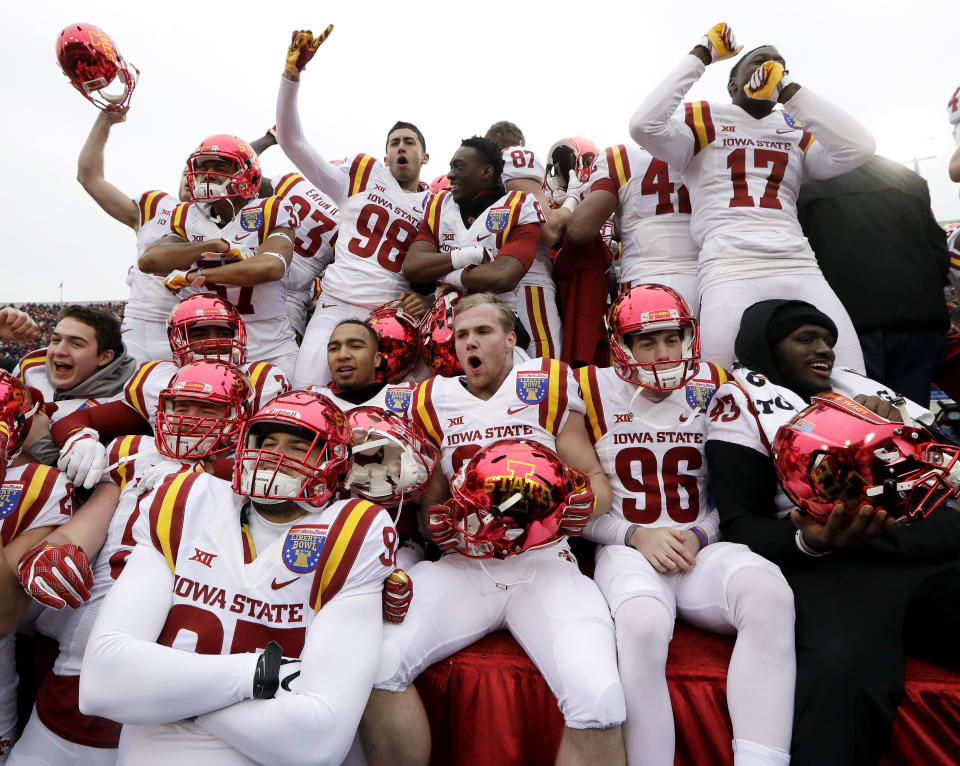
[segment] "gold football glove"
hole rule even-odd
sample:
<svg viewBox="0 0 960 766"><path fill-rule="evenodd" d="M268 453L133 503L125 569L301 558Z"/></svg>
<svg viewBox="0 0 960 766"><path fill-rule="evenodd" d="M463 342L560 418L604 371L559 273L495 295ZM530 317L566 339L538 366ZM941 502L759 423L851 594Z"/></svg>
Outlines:
<svg viewBox="0 0 960 766"><path fill-rule="evenodd" d="M732 29L728 24L721 22L712 27L701 40L699 44L706 48L710 52L711 63L732 57L739 53L743 47L736 42Z"/></svg>
<svg viewBox="0 0 960 766"><path fill-rule="evenodd" d="M291 43L287 52L285 64L285 71L291 74L296 74L303 71L307 64L312 59L320 45L324 42L333 30L333 25L329 25L320 36L314 37L310 30L297 30L292 33Z"/></svg>
<svg viewBox="0 0 960 766"><path fill-rule="evenodd" d="M791 82L787 72L781 63L774 61L766 61L758 67L748 82L744 87L744 91L749 98L774 102L778 101L783 88Z"/></svg>

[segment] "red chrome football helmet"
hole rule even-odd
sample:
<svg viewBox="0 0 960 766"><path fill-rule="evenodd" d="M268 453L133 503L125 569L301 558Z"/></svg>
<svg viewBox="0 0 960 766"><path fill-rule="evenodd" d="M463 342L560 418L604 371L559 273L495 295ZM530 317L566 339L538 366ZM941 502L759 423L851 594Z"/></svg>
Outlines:
<svg viewBox="0 0 960 766"><path fill-rule="evenodd" d="M778 430L772 447L777 475L785 492L801 511L825 524L835 504L842 503L847 511L853 511L865 503L881 508L893 517L924 518L946 499L960 497L960 448L936 442L924 427L885 420L853 400L832 391L812 396L810 405Z"/></svg>
<svg viewBox="0 0 960 766"><path fill-rule="evenodd" d="M347 412L347 420L352 430L354 463L347 485L350 490L364 498L385 506L396 506L402 501L417 497L425 491L435 468L436 456L421 428L413 422L394 412L370 406L362 406Z"/></svg>
<svg viewBox="0 0 960 766"><path fill-rule="evenodd" d="M369 323L379 337L379 350L381 354L380 370L384 373L388 383L401 382L413 368L419 357L421 338L418 320L396 302L388 302L377 307L370 312Z"/></svg>
<svg viewBox="0 0 960 766"><path fill-rule="evenodd" d="M634 286L620 294L611 307L608 317L608 330L616 374L625 381L649 388L663 391L676 389L682 386L695 374L700 356L700 346L698 326L688 305L681 295L671 288L657 284L641 284ZM682 339L681 356L676 359L641 365L633 356L630 346L630 336L640 333L648 333L668 329L680 329Z"/></svg>
<svg viewBox="0 0 960 766"><path fill-rule="evenodd" d="M218 361L204 360L183 365L159 395L158 406L156 444L161 454L178 459L199 459L235 449L243 422L251 414L254 398L252 385L244 374L234 366ZM200 414L191 414L185 410L191 402L200 405Z"/></svg>
<svg viewBox="0 0 960 766"><path fill-rule="evenodd" d="M179 366L202 359L211 359L238 365L244 363L246 355L246 337L244 321L233 304L214 293L202 293L184 299L173 308L167 322L168 336L174 362ZM210 327L230 329L230 336L203 339L191 336L197 329Z"/></svg>
<svg viewBox="0 0 960 766"><path fill-rule="evenodd" d="M438 374L445 377L450 377L461 374L463 370L456 355L452 305L462 296L458 291L451 291L438 298L430 309L421 317L420 326L422 355L426 364Z"/></svg>
<svg viewBox="0 0 960 766"><path fill-rule="evenodd" d="M543 189L552 207L559 207L565 199L571 170L575 172L581 182L586 182L589 178L591 166L601 149L591 140L581 136L575 136L558 140L551 147L547 156L546 176L544 180Z"/></svg>
<svg viewBox="0 0 960 766"><path fill-rule="evenodd" d="M450 189L450 182L447 175L443 174L432 180L429 185L429 191L433 194Z"/></svg>
<svg viewBox="0 0 960 766"><path fill-rule="evenodd" d="M345 485L352 466L351 450L352 433L344 415L331 400L321 394L304 391L292 391L275 397L244 423L240 439L241 449L235 461L233 487L235 492L267 502L297 501L311 507L322 507ZM260 446L266 436L276 432L294 433L311 444L303 458L293 457L279 450L264 449Z"/></svg>
<svg viewBox="0 0 960 766"><path fill-rule="evenodd" d="M70 82L81 94L102 111L115 111L128 105L137 81L138 70L124 60L112 39L102 29L90 24L78 23L68 25L59 34L56 46L58 63Z"/></svg>
<svg viewBox="0 0 960 766"><path fill-rule="evenodd" d="M4 370L0 370L0 482L2 482L9 462L16 458L22 449L31 428L33 416L37 410L40 402L34 403L27 387L22 381Z"/></svg>
<svg viewBox="0 0 960 766"><path fill-rule="evenodd" d="M539 443L524 439L503 439L480 450L459 471L450 482L452 497L444 504L451 511L452 523L463 536L465 544L456 550L471 558L504 558L555 542L564 535L559 529L560 513L569 494L589 486L589 479L564 463L556 453Z"/></svg>
<svg viewBox="0 0 960 766"><path fill-rule="evenodd" d="M192 199L198 201L211 200L238 196L248 201L257 196L262 178L262 173L259 158L250 145L238 137L227 134L217 134L204 139L187 160L187 180ZM232 163L230 171L209 167L202 167L198 164L205 160Z"/></svg>

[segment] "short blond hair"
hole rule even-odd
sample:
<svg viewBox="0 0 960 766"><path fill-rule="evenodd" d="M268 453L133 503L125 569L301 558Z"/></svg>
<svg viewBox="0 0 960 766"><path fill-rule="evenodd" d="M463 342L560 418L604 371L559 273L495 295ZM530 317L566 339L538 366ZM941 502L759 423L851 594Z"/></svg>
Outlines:
<svg viewBox="0 0 960 766"><path fill-rule="evenodd" d="M488 129L484 137L488 138L496 143L501 151L512 146L523 146L525 141L524 136L520 128L514 123L507 121L499 121L493 124Z"/></svg>
<svg viewBox="0 0 960 766"><path fill-rule="evenodd" d="M505 333L513 332L515 328L515 315L508 305L493 293L484 292L469 295L461 298L453 304L452 309L455 323L457 315L470 309L485 305L492 305L496 311L498 319Z"/></svg>

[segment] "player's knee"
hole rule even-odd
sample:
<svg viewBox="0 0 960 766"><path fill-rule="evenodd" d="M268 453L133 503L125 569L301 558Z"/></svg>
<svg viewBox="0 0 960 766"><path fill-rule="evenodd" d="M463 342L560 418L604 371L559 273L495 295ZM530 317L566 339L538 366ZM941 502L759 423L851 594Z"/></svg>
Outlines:
<svg viewBox="0 0 960 766"><path fill-rule="evenodd" d="M615 623L618 651L622 659L625 655L643 658L644 663L665 666L669 643L672 637L675 618L668 609L658 598L640 596L633 598L623 603L616 612Z"/></svg>
<svg viewBox="0 0 960 766"><path fill-rule="evenodd" d="M778 636L789 637L792 644L795 619L795 607L792 589L780 573L764 567L757 566L743 568L731 576L727 593L730 611L738 631L756 631L767 639L774 639Z"/></svg>

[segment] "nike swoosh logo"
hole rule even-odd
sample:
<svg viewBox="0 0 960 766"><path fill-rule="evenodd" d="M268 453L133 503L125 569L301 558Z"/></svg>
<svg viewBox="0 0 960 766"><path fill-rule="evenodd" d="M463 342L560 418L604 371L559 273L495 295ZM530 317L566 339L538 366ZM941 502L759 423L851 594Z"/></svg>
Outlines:
<svg viewBox="0 0 960 766"><path fill-rule="evenodd" d="M786 129L788 130L777 129L776 132L778 134L784 134L793 132L797 129Z"/></svg>
<svg viewBox="0 0 960 766"><path fill-rule="evenodd" d="M327 304L323 303L325 304L321 304L321 308L327 308L336 306L338 304Z"/></svg>
<svg viewBox="0 0 960 766"><path fill-rule="evenodd" d="M507 409L507 414L512 415L522 411L529 407L531 405L522 405L518 406L513 406Z"/></svg>
<svg viewBox="0 0 960 766"><path fill-rule="evenodd" d="M293 681L299 677L301 671L296 671L283 679L281 683L281 688L287 692L291 692L291 686Z"/></svg>
<svg viewBox="0 0 960 766"><path fill-rule="evenodd" d="M290 580L278 583L275 577L271 584L271 588L275 590L280 589L300 579L299 577L295 577Z"/></svg>
<svg viewBox="0 0 960 766"><path fill-rule="evenodd" d="M486 238L490 236L489 232L488 234L485 235L481 237L477 237L477 242L481 241Z"/></svg>
<svg viewBox="0 0 960 766"><path fill-rule="evenodd" d="M249 234L239 235L235 235L234 237L234 241L236 242L240 242L247 238L251 234L247 233Z"/></svg>

